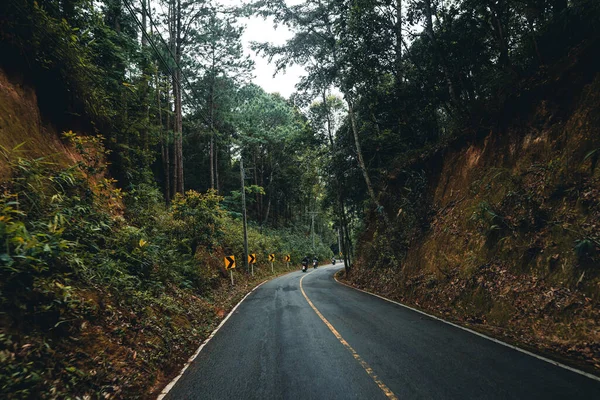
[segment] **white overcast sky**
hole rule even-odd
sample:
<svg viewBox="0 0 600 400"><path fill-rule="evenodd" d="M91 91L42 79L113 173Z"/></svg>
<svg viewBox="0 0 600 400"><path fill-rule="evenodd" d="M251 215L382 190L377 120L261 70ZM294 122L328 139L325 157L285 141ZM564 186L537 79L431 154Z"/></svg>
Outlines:
<svg viewBox="0 0 600 400"><path fill-rule="evenodd" d="M279 72L274 78L275 66L268 63L267 59L257 56L255 52L251 50L250 45L251 41L264 42L269 42L275 44L283 44L294 35L284 26L278 26L277 29L273 28L272 20L265 20L260 17L243 18L239 23L246 26L242 39L244 48L247 54L249 54L255 63L254 77L253 82L261 87L267 92L272 93L277 92L287 98L295 91L295 86L305 73L304 69L300 66L295 65L287 69L285 73ZM216 0L221 4L229 6L242 3L240 0ZM304 0L287 0L288 5L301 4Z"/></svg>
<svg viewBox="0 0 600 400"><path fill-rule="evenodd" d="M305 72L301 66L295 65L287 69L285 73L280 72L274 78L275 66L268 63L267 59L256 55L250 48L250 42L254 41L263 42L268 42L276 44L282 44L288 39L292 37L292 33L287 28L280 26L276 29L274 29L271 21L266 21L261 18L253 17L245 21L246 29L242 38L244 47L247 53L251 56L255 63L255 69L253 82L262 87L265 91L270 93L277 92L287 98L295 91L295 85L299 82L300 78Z"/></svg>

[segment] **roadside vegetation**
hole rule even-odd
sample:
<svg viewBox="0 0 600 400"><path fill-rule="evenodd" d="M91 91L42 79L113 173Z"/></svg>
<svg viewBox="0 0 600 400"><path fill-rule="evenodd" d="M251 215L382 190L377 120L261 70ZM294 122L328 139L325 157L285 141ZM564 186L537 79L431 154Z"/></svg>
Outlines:
<svg viewBox="0 0 600 400"><path fill-rule="evenodd" d="M341 254L348 282L598 372L600 341L600 235L599 151L600 5L596 0L505 0L309 1L290 6L283 1L260 0L232 9L213 1L148 0L8 0L0 3L0 362L0 398L143 398L155 395L237 300L263 279L288 270L281 257L291 253L293 267L308 253L323 260ZM243 53L241 17L258 15L289 29L294 36L284 44L254 43L253 48L283 70L297 63L307 72L290 99L252 85L253 61ZM259 257L254 278L243 268L242 193L246 199L249 250ZM232 287L222 259L231 254L238 260ZM277 254L274 272L265 258L269 253Z"/></svg>
<svg viewBox="0 0 600 400"><path fill-rule="evenodd" d="M298 267L301 258L309 254L324 260L332 256L331 245L337 241L322 203L319 163L310 160L320 144L306 118L287 100L248 83L252 63L240 56L239 29L228 16L208 5L179 16L188 19L193 11L199 20L189 22L188 52L176 62L161 63L171 52L156 32L141 43L135 17L141 17L138 4L131 14L125 1L36 2L11 0L0 5L0 50L3 55L0 64L0 303L0 398L150 398L156 395L234 305L259 282ZM253 277L244 267L240 169L240 157L244 158L249 252L257 255ZM203 45L223 52L211 61L194 53ZM224 256L235 255L234 286L224 266ZM147 11L145 24L150 32L150 18L157 25L160 17ZM202 72L186 79L181 68ZM277 256L273 269L266 256L273 253ZM308 211L321 211L313 223ZM161 48L157 54L149 44L150 40ZM292 258L289 268L282 258L289 254ZM171 76L179 64L179 77Z"/></svg>
<svg viewBox="0 0 600 400"><path fill-rule="evenodd" d="M245 270L240 260L234 273L235 285L231 286L228 275L223 269L223 257L234 253L241 260L241 222L222 208L223 198L212 191L203 194L189 190L185 196L177 195L167 208L158 190L132 194L116 189L112 180L104 178L97 162L104 153L96 147L93 163L83 161L65 169L39 159L16 158L11 164L12 179L4 184L0 204L0 256L1 260L0 309L1 314L0 355L3 365L0 381L1 392L12 398L51 398L71 396L137 397L158 390L236 302L253 286L271 275L271 265L265 261L269 252L277 255L275 274L289 271L281 256L293 253L296 268L300 250L310 251L310 238L299 233L271 230L261 233L257 227L250 227L249 248L259 256L253 277ZM331 253L319 240L318 254L324 259ZM84 147L97 142L84 139ZM69 134L70 139L78 142L82 139Z"/></svg>

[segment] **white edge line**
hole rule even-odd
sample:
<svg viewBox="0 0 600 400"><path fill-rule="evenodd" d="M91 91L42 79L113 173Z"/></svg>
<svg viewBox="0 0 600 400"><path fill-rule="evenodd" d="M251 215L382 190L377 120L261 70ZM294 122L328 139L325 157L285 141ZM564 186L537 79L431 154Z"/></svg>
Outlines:
<svg viewBox="0 0 600 400"><path fill-rule="evenodd" d="M169 392L183 375L189 366L197 357L203 349L208 343L216 334L219 330L227 321L236 310L246 298L262 285L270 280L265 280L256 286L241 299L210 335L207 339L205 339L196 351L188 360L180 372L161 392L158 396L156 400L162 400Z"/></svg>
<svg viewBox="0 0 600 400"><path fill-rule="evenodd" d="M392 303L402 307L416 312L436 320L447 324L499 344L549 363L562 368L600 382L600 377L592 374L569 366L559 362L534 353L516 346L507 343L478 332L429 314L420 310L392 300L376 294L360 289L339 281L335 275L333 275L335 281L340 284L350 288L370 295Z"/></svg>

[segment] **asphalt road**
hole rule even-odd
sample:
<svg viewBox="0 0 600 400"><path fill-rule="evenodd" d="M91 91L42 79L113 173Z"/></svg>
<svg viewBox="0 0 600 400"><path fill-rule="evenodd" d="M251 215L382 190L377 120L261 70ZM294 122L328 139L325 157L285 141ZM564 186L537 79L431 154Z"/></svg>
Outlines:
<svg viewBox="0 0 600 400"><path fill-rule="evenodd" d="M333 273L341 267L319 267L306 273L295 272L273 280L261 286L246 299L206 346L168 394L167 399L512 399L600 399L600 382L556 366L397 305L341 285L333 280Z"/></svg>

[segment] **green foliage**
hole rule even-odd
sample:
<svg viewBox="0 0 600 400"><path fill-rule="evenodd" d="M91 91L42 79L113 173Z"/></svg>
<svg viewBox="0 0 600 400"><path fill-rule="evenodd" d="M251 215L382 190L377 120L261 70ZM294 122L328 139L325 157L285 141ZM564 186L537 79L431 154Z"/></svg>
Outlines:
<svg viewBox="0 0 600 400"><path fill-rule="evenodd" d="M219 236L222 229L219 218L222 213L219 205L222 199L216 192L211 190L205 194L201 194L194 191L188 191L185 196L177 195L171 205L171 213L174 223L172 234L183 246L189 246L189 251L193 254L195 253L197 246L201 245L211 250L217 247Z"/></svg>
<svg viewBox="0 0 600 400"><path fill-rule="evenodd" d="M78 144L82 162L65 169L41 159L33 160L17 159L12 167L14 174L0 195L0 308L7 330L0 335L0 359L5 367L0 375L0 387L17 397L28 397L52 390L63 395L77 393L77 387L89 385L90 381L95 379L60 357L61 373L48 368L48 363L55 358L50 349L42 346L32 353L17 349L15 343L23 343L25 331L37 338L46 336L53 338L77 337L82 321L97 318L96 308L81 297L81 288L95 288L128 309L145 310L148 304L167 309L175 306L172 299L165 295L166 290L186 290L186 296L211 296L211 291L227 282L219 272L222 268L222 253L232 253L242 259L243 243L241 220L230 217L221 207L223 198L214 191L203 193L192 191L176 196L168 207L163 204L160 192L156 187L141 184L124 193L114 187L114 181L94 176L104 153L101 146L87 145L95 140L67 135ZM267 254L275 252L280 263L284 254L292 254L294 263L310 249L311 238L301 231L262 229L250 226L249 241L251 251L259 254L264 267ZM332 254L316 235L316 253L324 260ZM126 214L122 214L122 201L128 205ZM48 376L55 380L50 390ZM38 345L37 339L30 339Z"/></svg>

